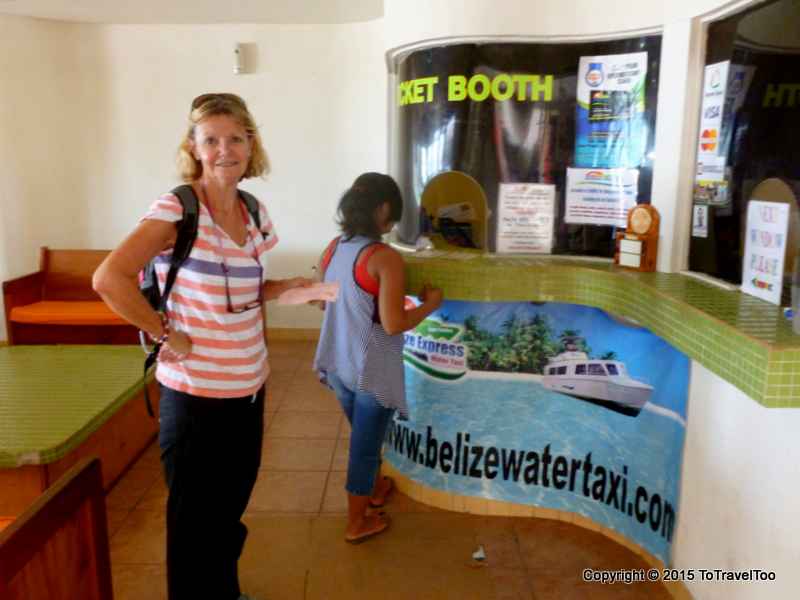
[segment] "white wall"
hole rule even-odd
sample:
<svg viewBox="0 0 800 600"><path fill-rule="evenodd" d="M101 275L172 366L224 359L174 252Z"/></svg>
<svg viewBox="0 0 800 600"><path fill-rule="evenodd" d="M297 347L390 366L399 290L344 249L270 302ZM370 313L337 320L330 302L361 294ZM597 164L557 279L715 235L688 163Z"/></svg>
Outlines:
<svg viewBox="0 0 800 600"><path fill-rule="evenodd" d="M518 35L533 36L596 35L658 26L699 15L729 3L722 0L674 0L668 3L657 0L608 0L604 2L593 0L506 0L500 2L485 2L473 0L384 0L384 15L387 26L387 48L445 36L474 35Z"/></svg>
<svg viewBox="0 0 800 600"><path fill-rule="evenodd" d="M310 268L329 239L337 233L333 219L337 198L361 171L386 169L385 70L382 60L382 23L375 23L327 26L110 26L100 28L100 54L105 58L98 78L104 87L106 115L99 122L113 124L113 130L103 131L103 155L95 158L91 169L100 174L88 198L91 244L108 248L118 243L154 198L177 182L174 165L175 150L184 131L190 100L198 94L209 91L232 91L244 97L256 119L272 163L272 174L265 180L251 180L242 185L266 201L281 240L273 253L272 276L311 275ZM271 305L268 311L271 327L315 327L321 322L316 308L285 308ZM254 74L232 74L234 43L255 44Z"/></svg>
<svg viewBox="0 0 800 600"><path fill-rule="evenodd" d="M266 180L250 180L243 185L267 202L282 242L273 250L272 276L307 275L324 245L336 232L333 220L337 199L356 175L367 170L385 170L386 115L382 22L325 26L127 26L77 25L0 16L0 87L3 91L0 118L0 168L9 170L0 179L2 222L0 229L0 278L5 279L35 270L37 246L110 248L118 244L158 195L178 183L173 160L193 96L208 91L231 91L244 96L257 120L274 170ZM272 305L268 312L271 327L316 327L321 313L315 308L285 308ZM236 42L256 44L251 63L254 73L233 75L233 47Z"/></svg>
<svg viewBox="0 0 800 600"><path fill-rule="evenodd" d="M58 247L84 246L88 243L87 196L89 182L83 178L84 158L89 146L87 125L77 118L80 113L91 115L93 105L92 90L82 85L84 68L75 50L74 37L78 27L58 23L22 18L0 16L0 280L10 279L35 270L38 263L38 248L43 245ZM0 340L5 339L5 325L0 321Z"/></svg>
<svg viewBox="0 0 800 600"><path fill-rule="evenodd" d="M694 361L692 369L678 526L673 552L675 568L743 570L760 568L777 572L774 583L747 584L741 583L713 584L695 582L688 587L698 600L749 600L788 599L797 597L796 569L800 561L800 516L797 499L800 495L800 446L797 435L800 430L800 409L766 409L726 382Z"/></svg>

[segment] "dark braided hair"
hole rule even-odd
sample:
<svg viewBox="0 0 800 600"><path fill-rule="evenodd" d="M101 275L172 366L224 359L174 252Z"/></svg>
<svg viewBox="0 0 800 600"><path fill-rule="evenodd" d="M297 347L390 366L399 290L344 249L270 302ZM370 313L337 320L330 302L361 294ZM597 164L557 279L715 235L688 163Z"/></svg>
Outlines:
<svg viewBox="0 0 800 600"><path fill-rule="evenodd" d="M403 205L402 196L399 188L394 180L390 176L374 172L368 172L359 176L348 190L344 193L339 202L337 223L346 237L363 236L374 239L381 238L381 232L375 217L376 210L385 203L390 202L390 220L394 222L399 221L402 215Z"/></svg>

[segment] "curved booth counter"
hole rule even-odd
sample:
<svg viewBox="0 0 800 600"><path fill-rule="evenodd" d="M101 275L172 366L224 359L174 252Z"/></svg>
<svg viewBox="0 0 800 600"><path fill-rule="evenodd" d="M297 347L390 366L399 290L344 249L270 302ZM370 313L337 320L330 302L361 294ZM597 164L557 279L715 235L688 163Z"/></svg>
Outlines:
<svg viewBox="0 0 800 600"><path fill-rule="evenodd" d="M566 258L514 257L434 250L405 255L408 294L413 295L425 282L443 289L446 300L442 307L406 336L406 391L411 415L408 421L395 421L389 436L384 467L404 493L424 503L446 509L488 515L531 516L568 521L599 532L639 553L652 565L671 564L671 546L678 516L691 361L695 360L766 407L796 407L800 401L800 342L776 306L684 275L630 272L605 262ZM579 373L590 375L594 368L604 380L602 390L582 388Z"/></svg>

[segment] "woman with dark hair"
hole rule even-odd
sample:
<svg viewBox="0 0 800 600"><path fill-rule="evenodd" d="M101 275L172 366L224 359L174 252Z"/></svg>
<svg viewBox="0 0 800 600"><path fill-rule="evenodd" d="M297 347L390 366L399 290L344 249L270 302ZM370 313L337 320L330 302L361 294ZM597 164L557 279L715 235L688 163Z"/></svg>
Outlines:
<svg viewBox="0 0 800 600"><path fill-rule="evenodd" d="M325 282L338 282L340 287L338 302L327 304L314 364L321 380L333 389L351 425L351 431L346 490L348 497L348 515L345 540L356 544L386 530L390 522L385 513L371 513L368 508L382 508L394 484L389 477L378 479L382 445L389 422L395 410L407 419L402 356L404 331L412 329L442 303L442 290L426 287L420 292L421 306L405 309L405 288L404 263L399 253L380 241L382 235L389 232L402 215L402 196L392 177L377 173L366 173L358 177L339 202L338 213L342 234L330 243L319 264Z"/></svg>

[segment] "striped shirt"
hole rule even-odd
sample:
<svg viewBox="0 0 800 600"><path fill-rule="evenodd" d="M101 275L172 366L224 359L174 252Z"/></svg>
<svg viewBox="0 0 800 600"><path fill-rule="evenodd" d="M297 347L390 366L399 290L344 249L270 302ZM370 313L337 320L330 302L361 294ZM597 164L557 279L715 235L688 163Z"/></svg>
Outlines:
<svg viewBox="0 0 800 600"><path fill-rule="evenodd" d="M377 317L377 298L363 289L356 280L356 265L361 254L377 241L358 236L350 239L341 239L334 249L324 275L324 282L340 282L339 296L336 302L326 303L322 326L313 367L325 382L329 373L335 373L348 389L373 395L378 403L385 408L397 409L402 420L408 419L408 410L405 398L403 356L404 334L388 335Z"/></svg>
<svg viewBox="0 0 800 600"><path fill-rule="evenodd" d="M259 288L267 278L267 252L279 241L265 206L259 202L261 230L257 229L251 216L240 202L248 222L246 244L240 247L220 228L215 225L207 208L200 204L197 236L189 256L180 269L167 301L167 314L172 328L185 331L192 341L191 354L181 362L158 362L156 379L169 388L201 397L230 398L251 395L260 389L269 374L262 309L253 309L237 314L228 312L223 261L228 266L228 284L233 308L258 300ZM142 220L179 221L182 217L182 205L174 194L165 194L154 203ZM168 249L156 256L156 271L162 293L168 271L172 250Z"/></svg>

